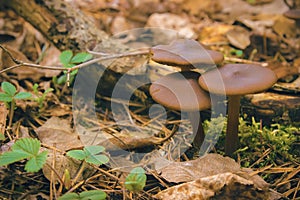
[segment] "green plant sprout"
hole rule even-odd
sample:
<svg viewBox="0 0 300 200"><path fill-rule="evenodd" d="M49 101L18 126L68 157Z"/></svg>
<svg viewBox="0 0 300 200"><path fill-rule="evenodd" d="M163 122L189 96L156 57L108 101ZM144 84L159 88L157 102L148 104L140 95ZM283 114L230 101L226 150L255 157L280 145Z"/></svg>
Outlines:
<svg viewBox="0 0 300 200"><path fill-rule="evenodd" d="M106 155L100 154L106 149L102 146L87 146L82 149L84 150L72 150L67 152L67 156L79 160L84 161L91 164L100 165L107 163L109 160L109 159Z"/></svg>
<svg viewBox="0 0 300 200"><path fill-rule="evenodd" d="M81 174L84 168L86 162L87 163L97 165L101 165L107 163L110 159L105 155L103 153L105 149L103 146L87 146L82 149L84 150L74 150L68 151L66 155L74 159L84 161L81 166L77 173L77 175L73 180L73 184L78 178L79 174ZM71 199L90 200L97 199L101 200L106 198L106 194L102 191L98 190L93 190L89 191L86 191L79 194L73 193L66 194L59 198L59 200L67 200Z"/></svg>
<svg viewBox="0 0 300 200"><path fill-rule="evenodd" d="M0 141L6 140L5 139L5 137L3 133L1 131L0 134Z"/></svg>
<svg viewBox="0 0 300 200"><path fill-rule="evenodd" d="M238 57L242 57L244 54L242 50L238 50L238 49L231 48L230 50L230 54L233 55L237 56Z"/></svg>
<svg viewBox="0 0 300 200"><path fill-rule="evenodd" d="M86 52L81 52L74 55L72 51L70 50L65 50L60 54L59 59L62 64L66 69L71 68L77 65L87 61L91 59L93 56L90 54ZM67 74L66 76L67 71L64 71L65 74L61 76L58 78L54 78L54 82L61 85L62 84L66 83L67 79ZM75 70L70 73L70 82L73 82L74 78L77 73L78 70Z"/></svg>
<svg viewBox="0 0 300 200"><path fill-rule="evenodd" d="M43 106L46 96L46 95L54 90L53 88L49 88L45 90L41 95L38 90L38 85L36 82L33 86L33 91L36 97L33 98L33 100L37 102L39 105L40 110Z"/></svg>
<svg viewBox="0 0 300 200"><path fill-rule="evenodd" d="M145 170L141 167L137 167L133 169L132 169L130 173L126 178L125 181L125 188L132 192L138 192L142 190L145 186L147 178L145 172Z"/></svg>
<svg viewBox="0 0 300 200"><path fill-rule="evenodd" d="M60 200L102 200L106 199L106 193L100 190L91 190L89 191L85 191L78 194L74 193L75 192L65 194L57 199Z"/></svg>
<svg viewBox="0 0 300 200"><path fill-rule="evenodd" d="M15 108L15 101L18 100L23 99L27 99L31 97L31 93L25 92L18 92L17 94L16 88L14 85L8 82L2 82L1 87L1 88L3 92L0 92L0 101L1 101L5 102L7 107L10 108L9 124L8 125L9 129L11 126Z"/></svg>
<svg viewBox="0 0 300 200"><path fill-rule="evenodd" d="M36 172L40 170L46 162L47 156L47 151L42 151L44 152L39 153L41 146L41 144L39 140L31 138L21 138L14 143L11 148L11 151L4 152L4 153L0 155L0 166L4 166L26 159L28 160L25 165L25 170L28 172Z"/></svg>

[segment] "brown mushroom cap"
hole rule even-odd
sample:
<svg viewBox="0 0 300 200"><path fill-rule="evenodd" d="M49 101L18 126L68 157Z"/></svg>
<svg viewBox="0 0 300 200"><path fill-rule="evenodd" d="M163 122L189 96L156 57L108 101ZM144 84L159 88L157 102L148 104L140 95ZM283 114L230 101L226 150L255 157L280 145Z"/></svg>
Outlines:
<svg viewBox="0 0 300 200"><path fill-rule="evenodd" d="M178 72L167 75L156 81L150 86L150 93L153 99L160 104L166 107L174 110L189 111L195 111L204 110L210 108L210 99L208 95L205 91L201 89L197 81L200 75L200 74L195 72L189 71L184 72Z"/></svg>
<svg viewBox="0 0 300 200"><path fill-rule="evenodd" d="M160 63L179 67L183 67L196 68L200 64L219 64L223 62L224 57L222 53L215 51L205 49L205 47L196 41L189 39L179 39L174 41L168 45L158 45L151 48L150 52L152 55L151 59L156 62Z"/></svg>
<svg viewBox="0 0 300 200"><path fill-rule="evenodd" d="M218 94L224 94L224 87L226 95L242 95L256 93L264 91L270 88L277 81L277 77L275 73L271 70L262 66L253 64L227 64L219 68L205 73L199 78L199 83L202 88L207 91ZM221 75L222 83L217 81Z"/></svg>
<svg viewBox="0 0 300 200"><path fill-rule="evenodd" d="M300 18L300 9L290 9L292 10L288 10L288 11L284 13L284 16L291 19L299 20Z"/></svg>

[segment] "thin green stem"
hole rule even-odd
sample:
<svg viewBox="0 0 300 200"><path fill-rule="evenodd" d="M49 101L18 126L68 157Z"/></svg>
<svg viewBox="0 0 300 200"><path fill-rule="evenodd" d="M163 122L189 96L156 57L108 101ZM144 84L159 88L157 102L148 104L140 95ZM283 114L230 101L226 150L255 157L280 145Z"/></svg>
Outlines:
<svg viewBox="0 0 300 200"><path fill-rule="evenodd" d="M10 109L9 122L8 127L11 128L12 126L12 122L14 113L15 103L14 99L12 99L10 107Z"/></svg>

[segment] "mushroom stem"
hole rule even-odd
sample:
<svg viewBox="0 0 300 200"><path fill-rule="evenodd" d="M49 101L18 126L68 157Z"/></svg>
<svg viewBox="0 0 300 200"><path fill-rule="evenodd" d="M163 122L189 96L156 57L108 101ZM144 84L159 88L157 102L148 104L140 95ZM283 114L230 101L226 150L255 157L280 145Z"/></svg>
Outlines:
<svg viewBox="0 0 300 200"><path fill-rule="evenodd" d="M238 140L238 130L239 120L240 100L240 95L236 95L232 96L229 96L228 99L228 114L227 127L225 143L225 154L230 156L237 150Z"/></svg>
<svg viewBox="0 0 300 200"><path fill-rule="evenodd" d="M191 122L192 126L193 132L195 136L193 141L193 145L196 149L200 149L201 146L204 140L205 136L204 130L203 128L201 119L200 114L199 112L188 112L188 116Z"/></svg>

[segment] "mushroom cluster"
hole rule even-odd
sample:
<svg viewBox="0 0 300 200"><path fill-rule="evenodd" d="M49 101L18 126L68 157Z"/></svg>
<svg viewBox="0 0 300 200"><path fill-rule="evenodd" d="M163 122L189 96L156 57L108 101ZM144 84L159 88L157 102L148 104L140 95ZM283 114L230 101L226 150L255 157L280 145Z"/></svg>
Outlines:
<svg viewBox="0 0 300 200"><path fill-rule="evenodd" d="M264 91L270 88L277 80L275 73L271 70L262 66L253 64L226 64L222 66L223 60L223 55L216 51L208 50L203 48L199 48L200 44L193 40L185 39L181 39L175 41L168 45L159 45L151 48L151 59L156 62L163 64L167 64L172 66L179 67L182 71L167 75L152 83L150 87L150 94L155 101L168 108L188 112L193 128L193 132L195 136L193 143L194 147L199 148L204 140L205 136L200 117L195 119L195 113L203 110L210 109L211 101L209 94L224 95L228 96L228 109L227 113L228 117L225 144L225 151L226 155L231 155L236 151L238 143L238 125L240 105L240 99L241 95L256 93ZM202 68L205 66L219 66L201 74L192 70L196 68ZM220 80L220 76L222 81L215 81Z"/></svg>
<svg viewBox="0 0 300 200"><path fill-rule="evenodd" d="M219 52L208 50L203 51L202 46L194 40L184 39L174 40L170 45L159 45L151 48L152 60L159 63L169 65L180 68L181 72L175 72L159 79L150 86L150 93L154 100L166 107L172 109L187 112L192 125L194 136L195 134L193 145L199 149L204 140L204 133L200 116L197 112L211 108L211 104L209 96L204 90L199 87L198 80L201 74L190 70L197 68L201 68L212 65L223 63L223 55ZM203 53L199 55L199 51Z"/></svg>

